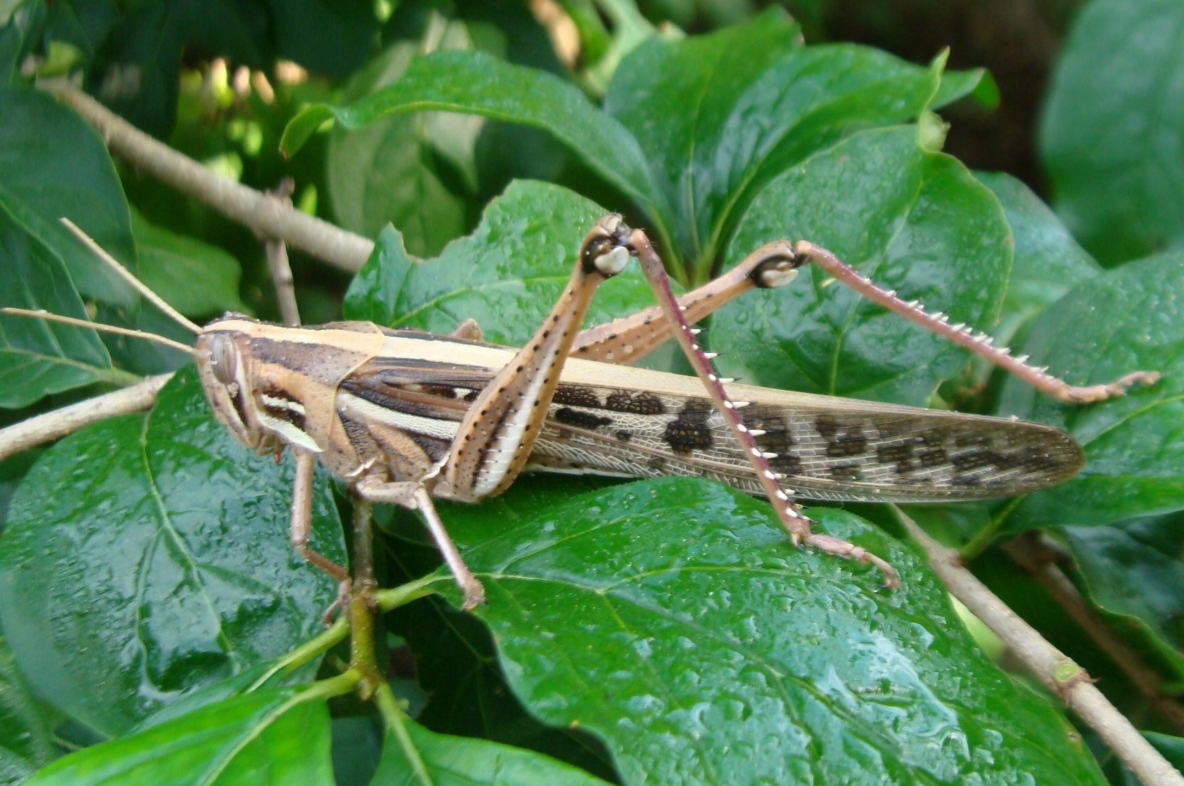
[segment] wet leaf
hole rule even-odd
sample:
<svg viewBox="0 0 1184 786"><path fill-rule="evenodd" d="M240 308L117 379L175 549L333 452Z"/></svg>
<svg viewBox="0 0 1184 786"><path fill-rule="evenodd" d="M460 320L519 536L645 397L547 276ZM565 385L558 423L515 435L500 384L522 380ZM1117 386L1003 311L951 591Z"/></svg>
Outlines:
<svg viewBox="0 0 1184 786"><path fill-rule="evenodd" d="M63 440L41 457L15 493L0 545L0 611L11 648L37 692L72 717L106 736L122 733L162 705L201 685L224 679L262 659L277 656L320 630L320 616L336 596L334 582L301 561L288 542L292 465L249 456L211 416L191 369L163 390L152 413L106 420ZM314 497L313 546L338 562L343 560L340 524L326 484L320 481Z"/></svg>
<svg viewBox="0 0 1184 786"><path fill-rule="evenodd" d="M723 242L760 189L789 166L837 141L853 129L914 119L930 104L941 79L940 67L925 69L870 48L848 45L802 47L799 26L772 9L749 22L710 34L679 40L651 39L621 64L606 96L604 107L636 136L674 213L663 222L673 228L677 251L695 262L698 278L704 278ZM953 98L978 80L960 79L947 96Z"/></svg>
<svg viewBox="0 0 1184 786"><path fill-rule="evenodd" d="M504 195L491 203L475 233L450 244L436 260L418 262L408 257L395 233L385 232L379 238L378 249L351 286L344 311L349 318L366 320L393 327L412 327L448 335L466 318L475 319L485 332L486 341L519 346L535 331L566 285L584 236L607 211L570 191L554 185L519 181L511 185ZM653 304L653 295L636 267L602 286L589 312L587 324L595 324Z"/></svg>
<svg viewBox="0 0 1184 786"><path fill-rule="evenodd" d="M528 490L510 492L477 508L449 505L446 519L468 562L485 583L489 602L476 612L491 626L506 675L518 696L540 717L558 726L578 726L606 740L625 782L731 783L774 782L999 782L1102 783L1094 763L1059 713L1047 702L1004 678L974 647L938 585L920 561L889 537L843 512L815 509L824 529L886 556L905 576L905 589L885 593L876 570L791 546L765 503L700 480L666 479L612 487L541 508Z"/></svg>
<svg viewBox="0 0 1184 786"><path fill-rule="evenodd" d="M79 751L52 764L27 782L32 786L151 786L162 784L181 786L215 783L220 786L255 785L264 782L332 785L328 707L322 699L302 700L296 688L266 690L232 698L146 730Z"/></svg>
<svg viewBox="0 0 1184 786"><path fill-rule="evenodd" d="M990 189L1002 206L1014 241L1014 263L1008 280L1001 321L991 332L997 345L1010 346L1017 331L1062 297L1075 285L1101 272L1101 266L1081 248L1053 212L1023 183L1007 174L975 172L975 177Z"/></svg>
<svg viewBox="0 0 1184 786"><path fill-rule="evenodd" d="M1096 404L1077 406L1059 404L1014 379L1006 385L1000 411L1060 427L1071 433L1086 450L1087 464L1081 474L1063 485L1033 494L1005 521L1006 530L1015 531L1054 523L1074 526L1106 524L1137 517L1167 513L1184 508L1184 482L1178 469L1184 465L1184 406L1180 394L1184 381L1184 252L1155 256L1093 278L1081 284L1050 308L1036 323L1022 351L1072 384L1104 384L1138 369L1159 371L1163 377L1154 387L1133 389L1127 396Z"/></svg>
<svg viewBox="0 0 1184 786"><path fill-rule="evenodd" d="M0 634L0 784L6 786L22 783L38 768L52 760L55 755L51 730L34 699L24 677L17 668L4 637Z"/></svg>
<svg viewBox="0 0 1184 786"><path fill-rule="evenodd" d="M456 614L441 601L408 605L386 619L389 624L404 634L411 651L416 657L416 678L430 698L422 712L413 715L420 724L432 730L456 736L484 738L505 745L528 749L559 759L610 780L614 778L610 755L599 742L580 729L558 728L544 723L529 713L515 697L497 663L496 652L489 630L480 619L470 614ZM555 483L529 477L520 480L521 489L553 504L558 493L568 496L578 489L603 487L603 480L584 479L579 483ZM434 544L423 544L414 563L429 572L439 561ZM399 562L406 565L410 549L405 541L399 543Z"/></svg>
<svg viewBox="0 0 1184 786"><path fill-rule="evenodd" d="M903 299L920 299L929 311L948 313L950 321L988 328L997 318L1013 257L1008 227L998 201L954 158L920 149L911 126L861 132L798 165L768 185L748 211L731 244L728 260L736 262L763 244L781 238L804 238L827 248L883 288L896 290ZM959 373L968 355L947 341L864 299L846 286L827 284L828 276L811 264L784 289L756 293L718 312L707 337L712 350L723 353L719 366L726 373L763 386L917 405L926 405L939 383Z"/></svg>

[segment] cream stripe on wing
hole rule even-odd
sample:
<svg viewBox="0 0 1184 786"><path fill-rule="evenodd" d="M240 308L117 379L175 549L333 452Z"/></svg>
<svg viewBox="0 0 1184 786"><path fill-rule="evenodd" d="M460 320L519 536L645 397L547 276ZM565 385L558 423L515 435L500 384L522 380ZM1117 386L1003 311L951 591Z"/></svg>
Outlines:
<svg viewBox="0 0 1184 786"><path fill-rule="evenodd" d="M344 391L339 391L337 398L339 408L345 413L362 422L377 422L405 431L450 441L454 438L460 425L459 421L439 419L411 414L379 406L355 395Z"/></svg>

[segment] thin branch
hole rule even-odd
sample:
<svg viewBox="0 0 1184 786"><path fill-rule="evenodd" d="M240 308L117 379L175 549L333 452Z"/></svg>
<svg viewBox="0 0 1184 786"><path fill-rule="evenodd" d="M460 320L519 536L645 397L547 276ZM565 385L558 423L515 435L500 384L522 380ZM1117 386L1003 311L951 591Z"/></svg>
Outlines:
<svg viewBox="0 0 1184 786"><path fill-rule="evenodd" d="M1163 678L1143 662L1139 654L1126 644L1079 592L1077 588L1054 561L1057 555L1031 533L1012 540L1004 546L1005 552L1040 583L1056 603L1061 606L1126 675L1140 692L1176 729L1178 733L1184 733L1184 706L1162 694Z"/></svg>
<svg viewBox="0 0 1184 786"><path fill-rule="evenodd" d="M297 326L301 324L294 288L294 278L289 262L286 243L282 239L260 236L265 245L269 271L272 280L284 325ZM267 192L268 196L278 201L288 209L292 206L290 197L294 190L294 182L291 177L286 177L274 188Z"/></svg>
<svg viewBox="0 0 1184 786"><path fill-rule="evenodd" d="M76 111L101 134L111 152L181 192L197 199L262 235L282 240L289 245L350 273L358 272L375 247L372 241L284 205L260 192L216 175L210 170L143 133L67 82L55 80L40 83L41 87L56 96Z"/></svg>
<svg viewBox="0 0 1184 786"><path fill-rule="evenodd" d="M1042 637L1038 632L1019 617L964 567L956 551L940 545L899 509L896 513L913 538L926 552L930 565L946 589L999 636L1040 682L1054 694L1104 741L1145 786L1184 786L1184 779L1105 697L1093 684L1086 672Z"/></svg>
<svg viewBox="0 0 1184 786"><path fill-rule="evenodd" d="M150 407L161 387L172 377L171 373L146 378L137 384L44 414L30 418L22 422L0 430L0 460L34 446L60 438L92 423L114 416L142 411Z"/></svg>

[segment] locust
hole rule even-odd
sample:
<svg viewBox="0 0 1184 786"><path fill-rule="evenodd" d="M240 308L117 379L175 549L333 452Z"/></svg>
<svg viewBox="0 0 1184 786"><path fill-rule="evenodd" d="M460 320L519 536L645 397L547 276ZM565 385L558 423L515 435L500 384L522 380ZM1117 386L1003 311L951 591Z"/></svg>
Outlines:
<svg viewBox="0 0 1184 786"><path fill-rule="evenodd" d="M884 559L847 541L817 531L797 499L878 502L949 502L1015 496L1060 483L1077 473L1085 460L1080 446L1064 431L1035 423L755 387L718 376L692 325L751 289L786 287L804 264L813 263L873 301L970 349L1062 401L1091 402L1122 394L1132 384L1154 384L1159 374L1139 370L1105 386L1074 387L994 345L988 336L878 287L827 251L806 241L770 243L715 280L681 297L673 296L660 258L643 232L612 213L594 224L580 247L566 288L532 337L519 349L485 343L478 325L466 320L450 335L390 329L366 322L340 322L305 327L277 325L231 314L200 328L175 312L88 239L81 238L153 302L196 334L195 346L176 345L193 355L213 415L243 445L262 454L290 451L296 462L290 522L290 541L302 557L349 588L349 572L309 547L312 480L318 462L364 503L387 503L418 510L462 593L466 610L484 602L484 588L467 566L435 508L435 499L474 503L504 492L523 471L541 471L639 478L673 475L703 477L767 499L793 544L873 565L882 572L886 587L900 586L900 576ZM656 295L657 306L594 328L579 329L598 285L621 273L635 257ZM694 377L634 368L631 364L673 337L696 372ZM38 312L3 309L7 312L70 321Z"/></svg>

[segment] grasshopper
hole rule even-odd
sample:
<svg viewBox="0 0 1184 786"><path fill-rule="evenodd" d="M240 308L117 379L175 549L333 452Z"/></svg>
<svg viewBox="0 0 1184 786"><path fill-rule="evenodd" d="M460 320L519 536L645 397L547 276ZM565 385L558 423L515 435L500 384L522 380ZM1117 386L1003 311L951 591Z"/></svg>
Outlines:
<svg viewBox="0 0 1184 786"><path fill-rule="evenodd" d="M1027 422L751 387L717 376L691 325L745 291L788 285L801 266L811 261L876 302L961 344L1062 400L1086 402L1119 395L1132 383L1153 384L1156 373L1136 372L1108 385L1073 387L991 345L990 338L879 288L824 250L805 241L768 243L717 280L675 299L658 256L645 235L612 213L599 221L583 240L568 285L532 338L520 350L484 343L477 325L466 321L449 337L352 321L290 328L231 314L201 328L180 317L84 236L85 241L145 295L197 334L192 353L212 412L240 443L262 454L289 449L297 461L289 534L299 554L349 588L349 572L309 548L312 478L318 461L363 501L395 504L419 511L462 592L466 609L484 602L484 588L466 565L434 507L434 498L474 503L502 492L525 470L635 477L682 475L706 477L768 499L794 544L875 565L890 588L901 583L891 564L851 543L815 531L795 498L887 502L957 501L1013 496L1062 482L1081 469L1084 454L1070 436L1057 429ZM659 303L657 307L581 332L581 323L597 286L621 272L636 256ZM627 366L670 337L676 338L699 379Z"/></svg>

